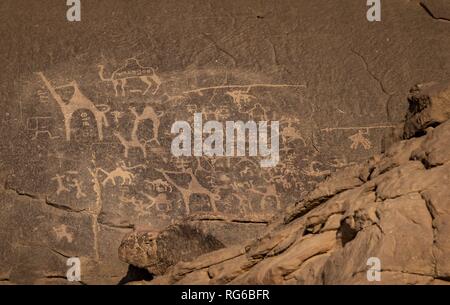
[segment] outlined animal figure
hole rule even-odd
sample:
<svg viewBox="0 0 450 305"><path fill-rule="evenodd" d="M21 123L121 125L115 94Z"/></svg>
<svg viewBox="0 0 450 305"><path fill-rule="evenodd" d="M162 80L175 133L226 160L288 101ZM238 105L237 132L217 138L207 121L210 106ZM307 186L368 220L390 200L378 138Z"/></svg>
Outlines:
<svg viewBox="0 0 450 305"><path fill-rule="evenodd" d="M149 120L152 122L153 128L153 136L151 140L149 141L154 141L160 145L158 138L160 123L160 119L164 114L164 112L158 112L158 113L150 106L146 106L143 110L141 114L138 114L135 108L134 107L130 107L130 109L132 113L135 117L135 122L139 123L145 120ZM132 133L137 135L137 128L139 127L138 124L134 124Z"/></svg>
<svg viewBox="0 0 450 305"><path fill-rule="evenodd" d="M288 144L297 140L301 140L304 146L306 147L307 145L306 141L301 132L298 131L293 125L298 122L290 118L286 120L287 124L287 126L282 128L281 133L280 132L283 142L283 143Z"/></svg>
<svg viewBox="0 0 450 305"><path fill-rule="evenodd" d="M255 103L252 107L246 110L240 109L241 112L244 113L248 114L251 119L255 121L267 121L269 120L266 109L259 103Z"/></svg>
<svg viewBox="0 0 450 305"><path fill-rule="evenodd" d="M129 140L120 134L121 133L116 131L112 133L118 138L118 139L120 143L124 148L124 158L128 158L129 154L129 150L133 148L137 148L141 150L142 154L145 159L147 157L146 146L148 142L148 141L143 140L139 140L136 136L132 134L130 139Z"/></svg>
<svg viewBox="0 0 450 305"><path fill-rule="evenodd" d="M162 83L161 79L156 73L154 68L150 67L146 67L142 66L136 58L131 58L126 61L125 65L112 72L111 76L107 79L104 74L105 66L103 65L98 65L99 69L99 76L102 81L107 82L111 82L113 86L115 93L115 97L119 96L119 86L122 97L126 95L126 91L125 88L127 84L128 80L135 79L141 80L147 87L142 93L142 95L146 95L151 88L155 85L155 88L152 93L154 96L158 91Z"/></svg>
<svg viewBox="0 0 450 305"><path fill-rule="evenodd" d="M53 136L52 132L51 131L51 127L53 124L54 119L52 117L46 116L41 117L35 116L36 117L31 117L27 119L27 130L30 131L34 132L34 134L32 138L32 140L37 140L40 134L41 135L47 135L49 139L53 140L59 138L59 136Z"/></svg>
<svg viewBox="0 0 450 305"><path fill-rule="evenodd" d="M160 117L164 114L162 113L157 114L154 109L150 106L146 106L140 115L134 107L130 107L131 112L135 117L131 134L129 139L127 139L121 134L117 131L113 133L119 140L121 144L124 148L124 154L125 158L128 158L130 148L137 148L141 150L145 159L147 156L146 145L153 141L159 144L158 136L160 124ZM138 130L141 123L146 120L151 120L153 127L153 137L149 140L139 139L138 134Z"/></svg>
<svg viewBox="0 0 450 305"><path fill-rule="evenodd" d="M181 194L186 211L187 215L191 214L190 213L190 197L195 194L202 195L206 195L209 199L211 207L213 212L217 212L216 201L220 200L220 195L212 192L200 184L197 178L194 174L192 168L188 168L184 171L180 172L171 171L167 171L160 169L154 169L161 173L167 181L171 183ZM190 176L190 180L186 187L181 186L174 181L168 174L176 174L180 175L182 174L186 174Z"/></svg>
<svg viewBox="0 0 450 305"><path fill-rule="evenodd" d="M66 140L69 141L71 140L71 125L73 114L79 110L88 110L94 115L99 138L101 142L103 139L103 127L108 127L109 125L105 113L107 111L101 111L94 105L92 101L87 98L80 90L78 85L76 81L73 81L66 85L55 87L52 86L49 81L41 71L36 74L40 76L51 95L55 100L59 106L62 113L64 117ZM61 96L55 91L59 89L67 88L68 87L73 87L74 91L72 96L68 102L65 102Z"/></svg>
<svg viewBox="0 0 450 305"><path fill-rule="evenodd" d="M123 161L121 161L116 164L116 168L110 172L108 172L100 168L98 170L104 173L106 176L102 183L103 186L106 186L108 182L111 182L115 187L116 185L116 179L121 179L121 186L127 185L131 185L135 177L135 175L129 170L135 169L139 167L145 167L141 165L139 165L131 167L127 167Z"/></svg>
<svg viewBox="0 0 450 305"><path fill-rule="evenodd" d="M151 190L156 191L159 193L169 192L169 193L173 191L172 186L168 182L161 179L157 179L153 181L147 179L143 181L149 186Z"/></svg>
<svg viewBox="0 0 450 305"><path fill-rule="evenodd" d="M168 199L166 194L164 193L160 193L154 197L144 192L140 192L140 194L144 196L149 202L149 208L154 207L157 211L162 212L167 212L171 210L171 203Z"/></svg>

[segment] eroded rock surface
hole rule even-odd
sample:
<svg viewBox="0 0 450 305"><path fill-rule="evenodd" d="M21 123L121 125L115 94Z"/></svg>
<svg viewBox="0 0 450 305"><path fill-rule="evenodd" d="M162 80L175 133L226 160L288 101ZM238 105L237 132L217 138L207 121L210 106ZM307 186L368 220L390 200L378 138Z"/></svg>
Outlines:
<svg viewBox="0 0 450 305"><path fill-rule="evenodd" d="M119 249L119 258L126 262L138 267L147 269L151 274L158 275L163 274L167 268L181 261L190 261L201 255L225 247L222 243L211 235L206 233L192 225L185 224L175 225L170 226L163 231L157 234L153 232L149 231L140 232L136 231L126 236Z"/></svg>
<svg viewBox="0 0 450 305"><path fill-rule="evenodd" d="M438 20L450 22L450 4L448 1L444 0L421 0L421 4L428 13L434 18Z"/></svg>
<svg viewBox="0 0 450 305"><path fill-rule="evenodd" d="M418 86L410 99L410 106L404 129L406 139L391 146L384 154L376 155L365 163L344 169L333 174L324 181L302 201L286 211L284 216L271 223L265 234L246 245L230 247L206 254L191 262L181 262L169 269L165 275L155 278L150 284L196 283L209 284L368 284L372 283L391 284L450 284L450 278L450 170L450 121L448 115L450 109L449 88L448 81L430 86ZM380 260L381 282L369 282L367 276L369 258L376 258Z"/></svg>
<svg viewBox="0 0 450 305"><path fill-rule="evenodd" d="M227 247L259 236L273 216L289 208L281 222L291 223L322 206L328 200L362 187L370 179L404 163L409 157L408 150L417 150L417 163L403 171L413 174L422 172L419 162L426 168L446 162L438 145L440 133L428 137L423 147L416 141L406 142L372 170L355 166L333 178L335 182L321 185L306 197L319 181L336 170L362 161L382 150L385 133L392 133L402 120L408 104L404 98L412 84L444 79L450 70L450 28L439 0L425 1L434 17L418 1L393 0L382 2L382 22L368 22L366 18L367 4L360 0L321 0L251 1L191 0L188 5L176 0L155 1L137 0L82 1L82 21L75 24L66 20L67 7L64 1L47 0L33 1L1 0L0 5L2 42L0 46L0 139L0 283L66 283L67 258L80 258L82 283L117 284L125 275L129 266L118 258L117 251L124 236L144 224L157 233L170 225L202 211L207 215L189 220L203 230L207 230ZM261 169L258 158L175 157L170 153L171 125L177 120L192 121L194 112L202 112L204 120L276 120L280 122L280 161L277 167ZM255 262L226 249L222 254L228 263L211 269L216 279L233 277ZM345 241L375 218L372 213L365 213L362 221L349 217L342 234ZM333 214L322 230L335 231L340 228L340 214ZM273 253L280 253L297 239L285 231L286 237ZM385 186L380 196L391 196L395 191ZM439 193L423 195L432 202ZM191 272L183 281L195 280L195 273ZM320 226L308 226L308 232L316 232ZM210 278L204 268L199 268L202 277ZM331 242L327 233L323 238L330 248ZM371 190L366 195L369 202L374 195ZM324 262L326 255L313 259Z"/></svg>

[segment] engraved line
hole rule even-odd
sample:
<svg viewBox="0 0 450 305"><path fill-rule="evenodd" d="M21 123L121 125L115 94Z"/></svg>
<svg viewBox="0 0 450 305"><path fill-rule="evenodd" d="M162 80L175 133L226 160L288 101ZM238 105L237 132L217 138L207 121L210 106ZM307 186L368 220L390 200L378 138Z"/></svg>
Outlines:
<svg viewBox="0 0 450 305"><path fill-rule="evenodd" d="M298 85L278 84L280 85L274 84L252 84L248 85L229 85L215 86L196 89L194 90L184 91L183 94L196 93L209 90L220 89L241 88L252 88L257 87L276 88L297 87L298 87L306 88L306 85Z"/></svg>
<svg viewBox="0 0 450 305"><path fill-rule="evenodd" d="M371 129L390 128L394 128L397 126L393 125L382 125L378 126L369 126L343 127L325 128L321 129L321 131L330 132L330 131L339 130L347 130L366 129Z"/></svg>

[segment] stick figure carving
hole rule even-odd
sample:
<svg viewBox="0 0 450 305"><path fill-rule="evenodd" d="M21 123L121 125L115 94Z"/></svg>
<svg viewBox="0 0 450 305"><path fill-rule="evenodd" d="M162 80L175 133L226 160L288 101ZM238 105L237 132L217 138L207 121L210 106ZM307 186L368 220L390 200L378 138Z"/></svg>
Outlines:
<svg viewBox="0 0 450 305"><path fill-rule="evenodd" d="M357 130L359 131L355 134L347 138L350 139L352 141L351 148L351 149L355 150L361 145L365 150L369 150L372 146L372 144L369 139L368 140L365 136L369 134L369 131L367 130L365 131L361 130Z"/></svg>
<svg viewBox="0 0 450 305"><path fill-rule="evenodd" d="M259 190L254 186L252 181L249 181L250 188L247 190L251 192L262 196L261 201L261 205L264 210L268 209L267 208L267 204L269 203L268 199L273 198L275 199L276 206L279 211L281 209L281 205L278 192L277 192L275 184L272 183L266 179L264 179L266 183L265 187L264 188L264 192Z"/></svg>
<svg viewBox="0 0 450 305"><path fill-rule="evenodd" d="M107 176L103 182L102 183L103 186L106 186L107 183L110 182L115 186L116 184L116 180L117 178L121 179L121 186L128 185L132 184L133 180L134 180L135 176L130 170L135 169L139 167L144 167L141 165L134 166L132 167L128 167L126 166L124 161L121 161L116 163L116 168L110 172L108 172L100 168L99 167L99 171L101 171Z"/></svg>

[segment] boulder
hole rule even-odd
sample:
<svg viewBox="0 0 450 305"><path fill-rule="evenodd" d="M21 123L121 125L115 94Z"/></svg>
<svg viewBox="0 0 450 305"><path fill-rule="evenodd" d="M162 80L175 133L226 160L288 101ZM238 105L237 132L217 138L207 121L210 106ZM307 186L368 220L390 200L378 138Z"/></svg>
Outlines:
<svg viewBox="0 0 450 305"><path fill-rule="evenodd" d="M136 267L147 269L151 274L158 275L162 274L171 266L181 261L190 261L205 253L211 252L224 247L222 243L211 235L206 233L195 226L187 224L172 225L159 232L149 231L134 231L126 235L119 248L119 259Z"/></svg>

